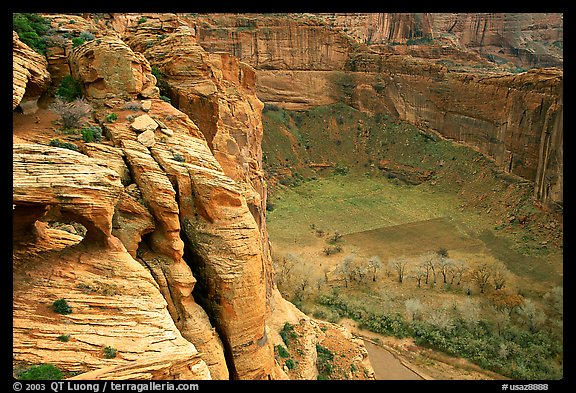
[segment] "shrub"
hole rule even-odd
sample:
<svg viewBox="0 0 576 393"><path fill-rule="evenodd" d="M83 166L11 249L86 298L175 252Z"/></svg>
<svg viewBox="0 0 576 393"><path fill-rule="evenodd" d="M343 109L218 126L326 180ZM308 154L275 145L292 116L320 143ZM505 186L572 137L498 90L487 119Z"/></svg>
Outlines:
<svg viewBox="0 0 576 393"><path fill-rule="evenodd" d="M90 41L94 39L95 38L93 34L92 33L87 31L83 31L82 33L81 31L79 38L80 38L84 41Z"/></svg>
<svg viewBox="0 0 576 393"><path fill-rule="evenodd" d="M279 356L285 358L289 358L290 356L290 354L285 347L281 345L278 345L276 346Z"/></svg>
<svg viewBox="0 0 576 393"><path fill-rule="evenodd" d="M125 102L124 109L135 111L136 111L140 110L142 106L141 102L137 101L130 101L126 103Z"/></svg>
<svg viewBox="0 0 576 393"><path fill-rule="evenodd" d="M147 19L146 17L141 17L138 21L137 23L139 24L144 23L148 20Z"/></svg>
<svg viewBox="0 0 576 393"><path fill-rule="evenodd" d="M82 92L80 84L70 75L66 75L62 80L56 92L56 96L68 102L71 102L78 98L82 97Z"/></svg>
<svg viewBox="0 0 576 393"><path fill-rule="evenodd" d="M317 367L319 374L326 377L332 374L333 367L332 363L331 363L334 357L333 353L327 348L317 343L316 345L317 357Z"/></svg>
<svg viewBox="0 0 576 393"><path fill-rule="evenodd" d="M294 326L287 322L286 322L280 332L280 335L287 347L289 344L291 339L295 339L298 337L295 331L294 330Z"/></svg>
<svg viewBox="0 0 576 393"><path fill-rule="evenodd" d="M104 351L104 357L108 359L111 359L116 357L117 355L117 349L114 348L109 346L106 346L103 351Z"/></svg>
<svg viewBox="0 0 576 393"><path fill-rule="evenodd" d="M271 104L265 103L263 108L263 112L272 111L279 111L280 109L279 107L273 104Z"/></svg>
<svg viewBox="0 0 576 393"><path fill-rule="evenodd" d="M116 113L111 113L107 115L106 114L105 120L106 122L111 123L112 123L117 120L118 117Z"/></svg>
<svg viewBox="0 0 576 393"><path fill-rule="evenodd" d="M342 251L342 247L339 245L335 245L337 246L330 246L324 247L323 251L325 255L330 255L338 253Z"/></svg>
<svg viewBox="0 0 576 393"><path fill-rule="evenodd" d="M287 359L285 362L285 364L289 370L291 370L295 368L295 364L293 360L291 359Z"/></svg>
<svg viewBox="0 0 576 393"><path fill-rule="evenodd" d="M67 142L63 142L58 139L54 139L49 142L49 146L64 148L75 151L79 151L79 150L78 146L72 143Z"/></svg>
<svg viewBox="0 0 576 393"><path fill-rule="evenodd" d="M79 37L75 37L72 39L72 43L74 48L78 46L83 44L86 41L83 38Z"/></svg>
<svg viewBox="0 0 576 393"><path fill-rule="evenodd" d="M19 379L24 380L62 380L63 376L62 372L55 366L51 364L42 364L38 365L32 366L21 374L19 375Z"/></svg>
<svg viewBox="0 0 576 393"><path fill-rule="evenodd" d="M44 55L46 51L46 39L45 35L48 33L50 26L50 21L35 13L13 13L13 30L17 32L20 40L37 52Z"/></svg>
<svg viewBox="0 0 576 393"><path fill-rule="evenodd" d="M186 160L184 156L183 155L179 153L175 153L173 157L174 160L180 162L185 162Z"/></svg>
<svg viewBox="0 0 576 393"><path fill-rule="evenodd" d="M62 314L68 314L72 313L72 309L68 304L66 300L67 299L62 298L53 302L52 306L54 311L57 313Z"/></svg>
<svg viewBox="0 0 576 393"><path fill-rule="evenodd" d="M349 170L349 168L345 166L337 166L334 170L334 174L339 175L344 175L348 174Z"/></svg>
<svg viewBox="0 0 576 393"><path fill-rule="evenodd" d="M86 121L91 114L92 108L87 102L80 98L75 99L72 103L68 103L58 97L57 97L54 103L49 108L58 115L59 115L63 123L63 128L68 129L81 127Z"/></svg>
<svg viewBox="0 0 576 393"><path fill-rule="evenodd" d="M96 141L99 142L102 140L102 130L100 127L96 126L90 126L81 130L82 135L82 139L87 143Z"/></svg>
<svg viewBox="0 0 576 393"><path fill-rule="evenodd" d="M62 342L68 342L70 337L70 335L61 335L57 337L57 341L58 340Z"/></svg>

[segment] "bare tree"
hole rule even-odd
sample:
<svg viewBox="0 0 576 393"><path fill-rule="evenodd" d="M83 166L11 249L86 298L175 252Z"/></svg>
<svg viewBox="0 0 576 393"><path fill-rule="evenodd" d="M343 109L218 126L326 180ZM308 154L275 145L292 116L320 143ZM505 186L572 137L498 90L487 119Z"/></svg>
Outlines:
<svg viewBox="0 0 576 393"><path fill-rule="evenodd" d="M395 258L389 261L389 266L394 269L397 273L398 277L398 282L402 283L404 279L404 275L408 264L408 260L404 257L398 257L400 258Z"/></svg>
<svg viewBox="0 0 576 393"><path fill-rule="evenodd" d="M491 270L488 265L484 263L472 271L472 278L478 285L480 289L480 293L484 293L485 289L489 282L490 278L492 274Z"/></svg>
<svg viewBox="0 0 576 393"><path fill-rule="evenodd" d="M443 306L433 310L427 314L426 318L427 322L437 327L438 328L447 330L451 329L454 325L453 317L451 316L449 311L447 307Z"/></svg>
<svg viewBox="0 0 576 393"><path fill-rule="evenodd" d="M354 274L354 266L353 268L354 256L352 255L347 255L342 261L336 268L336 273L341 275L345 282L345 286L348 287L348 284L351 280Z"/></svg>
<svg viewBox="0 0 576 393"><path fill-rule="evenodd" d="M540 330L546 321L547 318L545 313L539 310L534 302L530 299L525 299L524 303L520 309L520 314L527 320L530 331L534 333Z"/></svg>
<svg viewBox="0 0 576 393"><path fill-rule="evenodd" d="M273 260L275 273L276 273L276 282L279 287L282 287L286 282L290 281L291 273L294 268L296 263L296 259L289 253L288 256Z"/></svg>
<svg viewBox="0 0 576 393"><path fill-rule="evenodd" d="M480 306L477 300L474 300L468 297L466 297L462 302L458 303L456 307L461 319L465 322L469 324L473 325L479 322L480 318Z"/></svg>
<svg viewBox="0 0 576 393"><path fill-rule="evenodd" d="M440 258L439 262L438 263L438 267L439 271L442 276L443 280L444 285L445 284L447 283L447 279L454 269L455 264L453 260L446 258Z"/></svg>
<svg viewBox="0 0 576 393"><path fill-rule="evenodd" d="M417 283L417 287L421 288L421 282L424 277L427 277L428 273L428 269L426 264L425 263L421 263L416 266L416 270L414 272L414 278L416 279Z"/></svg>
<svg viewBox="0 0 576 393"><path fill-rule="evenodd" d="M375 282L376 280L376 272L382 267L382 263L380 258L377 256L372 256L368 261L368 266L370 269L372 273L372 281Z"/></svg>
<svg viewBox="0 0 576 393"><path fill-rule="evenodd" d="M310 282L308 277L303 277L298 284L294 292L294 298L298 300L303 300L305 294L309 286Z"/></svg>
<svg viewBox="0 0 576 393"><path fill-rule="evenodd" d="M353 279L358 283L363 283L367 276L368 272L368 267L360 261L359 260L355 260L352 265L353 269Z"/></svg>
<svg viewBox="0 0 576 393"><path fill-rule="evenodd" d="M496 290L500 290L500 289L504 288L508 278L508 272L505 266L501 263L496 263L492 268L492 281Z"/></svg>
<svg viewBox="0 0 576 393"><path fill-rule="evenodd" d="M433 283L436 283L437 273L436 269L437 267L437 257L433 254L428 254L426 261L427 268L432 272L433 278ZM428 282L428 276L426 282L427 284Z"/></svg>
<svg viewBox="0 0 576 393"><path fill-rule="evenodd" d="M458 261L460 262L456 263L452 272L451 284L454 284L453 283L456 277L457 279L457 285L460 285L461 283L462 278L468 267L466 263L462 261Z"/></svg>
<svg viewBox="0 0 576 393"><path fill-rule="evenodd" d="M418 320L416 319L421 319L421 316L423 307L419 299L414 298L410 298L405 301L405 306L407 311L411 316L413 321Z"/></svg>

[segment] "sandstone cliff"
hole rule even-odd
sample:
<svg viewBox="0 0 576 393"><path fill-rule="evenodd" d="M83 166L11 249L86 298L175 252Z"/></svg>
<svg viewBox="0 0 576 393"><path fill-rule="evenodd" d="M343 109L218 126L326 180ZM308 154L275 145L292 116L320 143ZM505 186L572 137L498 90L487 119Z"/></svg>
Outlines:
<svg viewBox="0 0 576 393"><path fill-rule="evenodd" d="M48 64L45 58L20 41L16 32L13 32L13 109L19 106L24 113L34 113L37 108L37 102L40 97L47 89L51 81L51 77L47 68Z"/></svg>
<svg viewBox="0 0 576 393"><path fill-rule="evenodd" d="M137 361L158 362L165 353L173 353L175 362L181 363L181 370L173 373L167 365L158 367L158 371L165 370L164 378L195 378L210 379L210 374L204 361L199 359L197 349L179 333L167 309L167 305L150 273L130 256L120 242L111 236L113 208L120 198L122 187L118 174L80 153L33 143L14 143L14 237L13 278L14 290L13 341L13 357L16 364L53 363L72 375L106 367L122 366ZM44 216L60 222L79 222L88 229L85 238L51 227ZM73 311L66 315L57 314L52 308L52 302L65 298ZM114 356L106 356L106 347L114 351Z"/></svg>
<svg viewBox="0 0 576 393"><path fill-rule="evenodd" d="M264 218L266 194L261 162L262 104L255 94L255 70L227 54L209 54L196 44L192 33L175 15L148 15L149 26L136 15L111 15L94 21L89 14L72 24L68 15L50 15L60 30L76 35L83 31L94 31L97 38L76 46L63 41L59 55L49 47L48 66L61 78L67 70L82 86L83 95L95 109L88 125L101 127L104 139L100 142L86 142L42 120L31 130L20 130L14 137L14 185L13 194L15 330L14 365L54 363L75 378L202 379L280 379L288 376L274 357L274 346L281 340L275 330L287 320L281 310L289 304L275 291ZM186 110L182 112L161 98L152 66L159 68L168 81L173 101ZM72 314L60 315L51 310L52 301L64 298L71 304ZM45 144L58 136L79 146L78 152ZM310 357L321 337L319 326L312 326L309 343ZM289 377L305 378L314 375L315 363L309 360L306 373ZM359 357L369 376L371 368L365 356ZM352 343L354 350L362 352L362 343ZM348 342L346 334L333 333ZM151 36L159 45L147 44ZM170 48L170 57L161 50ZM40 108L39 116L49 112Z"/></svg>
<svg viewBox="0 0 576 393"><path fill-rule="evenodd" d="M319 17L327 24L343 30L358 42L369 44L395 44L391 50L406 50L406 43L411 53L419 53L425 56L425 52L417 52L418 46L433 46L436 41L444 47L450 46L461 50L472 51L494 62L510 62L523 67L561 67L563 63L563 15L559 13L380 13L360 14L320 14Z"/></svg>
<svg viewBox="0 0 576 393"><path fill-rule="evenodd" d="M192 18L200 44L210 51L229 51L256 68L258 97L265 102L296 110L342 101L359 109L374 113L385 111L425 129L470 145L496 160L502 170L521 176L534 182L534 195L550 208L561 210L563 202L562 169L562 94L563 72L559 69L532 70L523 74L504 73L497 67L489 68L478 52L488 53L505 38L528 47L544 41L557 50L553 43L561 41L562 14L549 15L539 24L535 15L403 14L346 15L346 21L357 27L355 36L360 41L405 43L409 40L439 37L451 42L440 47L415 45L426 60L406 55L412 45L397 45L404 50L375 48L355 40L335 17L323 14L318 17L294 14L283 16L267 16L218 14ZM468 64L466 72L457 72L429 58L441 58L443 53ZM506 49L509 56L520 59L520 51ZM359 32L372 27L371 39ZM308 51L301 51L302 42L310 43ZM562 58L561 52L555 51L555 58ZM474 64L484 67L475 71Z"/></svg>

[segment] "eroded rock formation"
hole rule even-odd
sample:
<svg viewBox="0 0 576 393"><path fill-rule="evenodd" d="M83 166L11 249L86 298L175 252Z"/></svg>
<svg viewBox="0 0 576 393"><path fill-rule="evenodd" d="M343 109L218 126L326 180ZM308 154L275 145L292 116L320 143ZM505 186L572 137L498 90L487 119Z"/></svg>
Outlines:
<svg viewBox="0 0 576 393"><path fill-rule="evenodd" d="M258 226L264 255L267 300L274 285L265 219L266 189L262 164L262 154L261 143L263 130L261 118L262 102L257 98L255 90L256 74L253 68L227 53L210 54L196 43L195 32L180 21L180 26L172 19L168 22L160 23L161 18L149 15L145 24L151 24L142 34L140 28L127 28L127 40L133 48L145 48L144 55L162 73L163 83L168 86L171 100L177 107L191 118L203 134L213 155L221 166L225 174L237 183ZM172 32L161 40L150 41L150 32L154 32L157 27L155 37L162 32Z"/></svg>
<svg viewBox="0 0 576 393"><path fill-rule="evenodd" d="M19 106L25 114L34 113L37 109L37 102L41 95L46 91L50 84L51 80L51 76L47 68L48 64L45 58L19 40L18 33L13 32L13 109Z"/></svg>
<svg viewBox="0 0 576 393"><path fill-rule="evenodd" d="M113 37L103 37L103 38L86 42L69 53L69 63L73 65L71 73L75 80L82 82L86 95L95 99L100 99L116 97L130 99L140 96L146 98L159 96L159 91L156 85L156 78L151 73L150 65L141 54L133 52L123 41Z"/></svg>
<svg viewBox="0 0 576 393"><path fill-rule="evenodd" d="M48 49L48 62L36 58L14 38L13 109L30 97L35 101L51 82L47 68L59 80L69 72L83 86L83 93L96 111L91 123L104 129L103 143L81 143L81 153L14 138L14 361L28 364L54 362L79 378L216 379L316 378L316 344L326 340L350 342L349 354L371 375L363 346L335 325L322 325L307 317L280 296L275 288L265 223L266 189L262 167L262 100L296 110L341 101L370 112L387 111L424 129L472 144L495 159L505 170L534 180L537 197L546 202L562 204L563 78L561 69L540 69L521 74L468 74L453 72L444 66L385 51L371 49L316 18L303 15L294 18L217 15L197 19L173 14L108 14L99 18L58 15L51 17L54 29L77 36L86 30L98 37L74 48L69 41ZM430 16L381 17L369 41L425 38L447 28L466 46L492 47L507 30L506 19L440 19ZM274 346L281 342L278 332L287 321L299 326L303 343L301 366L296 373L285 370L275 361ZM52 301L66 297L74 312L62 316L51 309ZM74 235L52 226L67 222L85 227L86 236ZM57 131L50 127L43 130L42 142L52 139ZM542 24L533 34L551 40ZM116 349L116 357L107 358L105 347ZM468 35L470 22L480 27ZM481 30L490 34L478 42ZM471 62L479 54L465 54Z"/></svg>
<svg viewBox="0 0 576 393"><path fill-rule="evenodd" d="M136 360L154 363L162 361L162 354L174 351L174 360L181 366L181 376L209 379L210 374L204 360L199 360L196 348L180 334L168 312L166 303L150 273L131 257L119 240L111 235L114 208L122 192L119 174L83 154L56 147L49 147L32 143L14 143L14 186L13 190L14 256L13 261L14 305L13 356L16 363L55 363L67 372L76 374L108 366L120 367ZM59 222L78 222L88 229L84 238L50 227L45 220L46 215ZM64 315L57 314L52 307L52 302L65 298L72 312ZM156 373L159 378L176 376L165 361L157 365Z"/></svg>
<svg viewBox="0 0 576 393"><path fill-rule="evenodd" d="M85 269L70 265L68 254L75 260L84 261L93 249L91 264L96 264L98 255L106 259L114 274L131 276L118 259L139 267L153 280L156 297L162 296L157 311L165 317L169 315L174 325L169 327L188 349L177 350L172 362L168 362L160 340L150 335L155 350L163 354L155 357L143 350L131 355L131 333L124 333L119 326L113 326L126 341L110 340L124 360L136 363L115 362L113 367L79 377L107 378L132 375L147 378L170 378L261 379L286 377L275 363L272 344L268 339L266 323L266 270L260 229L248 207L246 185L229 177L210 149L204 135L189 117L161 99L144 100L136 109L124 110L126 103L150 96L143 92L155 82L149 64L113 35L87 42L68 53L70 70L83 87L84 96L95 106L97 119L108 141L104 144L84 143L82 153L40 145L15 143L14 234L32 233L36 236L16 237L15 266L22 275L24 266L36 268L52 258L62 258L62 276L71 276L66 266L77 270L75 277L82 277ZM32 360L36 345L45 346L39 339L23 345L32 348L31 352L16 350L15 361L29 363L53 361L71 372L82 372L104 367L108 362L90 361L80 371L68 362L55 360L47 350ZM76 247L73 240L62 240L60 232L46 226L47 213L53 221L76 222L87 228L86 236ZM122 288L106 292L102 301L115 306L109 313L124 312L122 326L138 326L139 316L126 311L122 301L125 292ZM28 286L16 292L17 301L27 302L25 292L33 296L46 290L34 280L37 291L31 291ZM84 336L83 341L98 349L93 358L103 358L100 340ZM139 128L138 116L144 117L150 127ZM112 112L122 114L110 123L105 117ZM114 69L124 69L122 81L118 81ZM82 304L72 291L68 301ZM61 292L71 283L65 281L57 286ZM96 318L107 318L97 312L102 308L96 305ZM31 310L21 307L22 315L31 314ZM78 291L94 287L86 283ZM120 257L109 256L111 252L121 253ZM195 297L201 298L202 306L196 303ZM25 333L15 332L20 340ZM56 291L52 297L64 296ZM150 132L151 138L140 138ZM107 296L120 295L112 300ZM75 329L71 335L81 334ZM261 109L261 104L250 111Z"/></svg>

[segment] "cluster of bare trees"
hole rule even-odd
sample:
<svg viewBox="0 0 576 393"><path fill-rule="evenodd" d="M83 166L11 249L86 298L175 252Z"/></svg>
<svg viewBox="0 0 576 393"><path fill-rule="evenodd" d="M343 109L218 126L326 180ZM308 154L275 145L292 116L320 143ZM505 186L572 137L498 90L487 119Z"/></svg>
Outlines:
<svg viewBox="0 0 576 393"><path fill-rule="evenodd" d="M315 290L320 291L322 285L328 281L328 269L324 267L323 276L317 277L310 273L307 263L297 256L291 253L289 253L282 257L273 259L273 263L275 274L276 283L278 288L284 297L291 300L301 301L308 296L313 294Z"/></svg>
<svg viewBox="0 0 576 393"><path fill-rule="evenodd" d="M499 262L484 263L473 266L465 261L450 258L448 250L440 247L438 250L426 253L414 258L409 258L402 256L389 259L387 266L390 272L394 273L395 280L399 283L403 283L412 278L418 288L424 285L432 286L439 284L459 286L464 283L476 285L480 293L484 294L489 287L498 290L504 289L509 280L509 274L505 266ZM364 283L369 277L372 281L376 281L378 271L385 267L378 256L374 256L366 260L352 255L345 256L334 272L343 280L346 287L351 283Z"/></svg>
<svg viewBox="0 0 576 393"><path fill-rule="evenodd" d="M342 262L337 266L334 272L344 280L346 288L351 283L361 284L366 282L367 280L376 281L377 273L382 267L382 262L378 256L373 256L367 260L359 258L352 254L350 254L343 258Z"/></svg>
<svg viewBox="0 0 576 393"><path fill-rule="evenodd" d="M387 266L383 263L380 257L375 255L369 258L360 257L354 254L345 255L334 269L329 270L327 266L316 274L311 274L308 262L301 260L292 253L274 260L276 282L283 295L289 299L302 300L316 291L320 291L322 286L330 282L329 278L333 278L343 283L345 287L365 285L382 278L381 271L386 270L387 276L402 284L412 281L417 287L443 285L451 287L462 285L463 290L469 294L474 286L481 295L491 289L490 294L495 293L494 306L509 314L511 310L519 305L518 300L511 297L502 297L501 292L510 281L510 274L504 265L499 261L472 265L464 261L451 258L445 247L438 250L426 253L416 257L410 258L402 256L389 259Z"/></svg>

